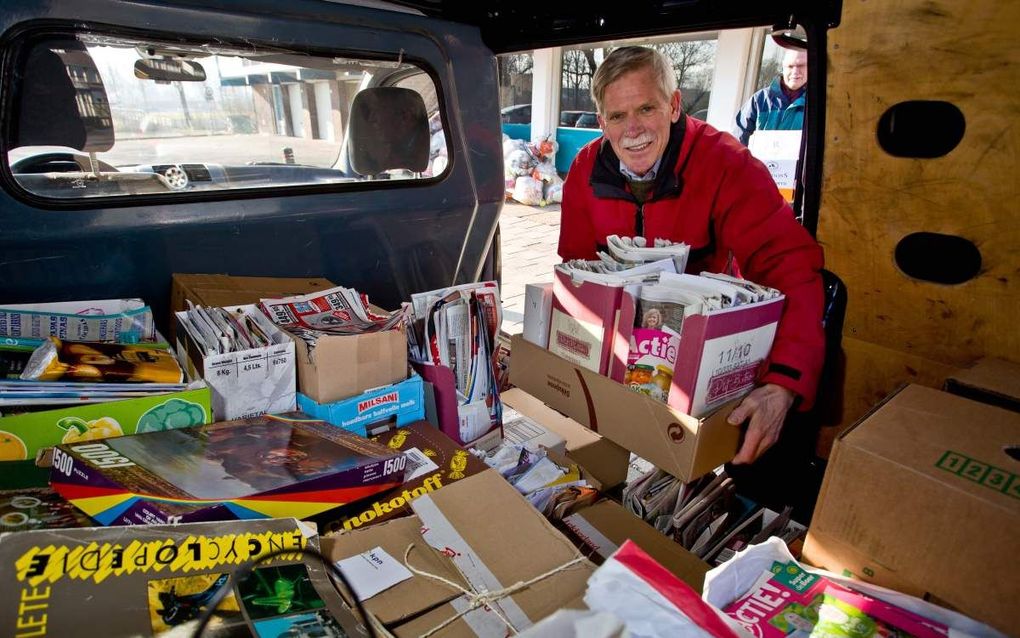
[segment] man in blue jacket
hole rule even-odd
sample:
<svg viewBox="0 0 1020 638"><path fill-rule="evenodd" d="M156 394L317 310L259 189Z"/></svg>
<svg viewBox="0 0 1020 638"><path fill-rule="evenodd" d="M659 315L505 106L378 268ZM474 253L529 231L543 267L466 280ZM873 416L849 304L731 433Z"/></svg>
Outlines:
<svg viewBox="0 0 1020 638"><path fill-rule="evenodd" d="M769 86L755 93L736 116L736 125L731 133L747 146L751 134L757 130L800 130L803 125L807 76L807 52L788 49L783 59L781 76L775 78Z"/></svg>

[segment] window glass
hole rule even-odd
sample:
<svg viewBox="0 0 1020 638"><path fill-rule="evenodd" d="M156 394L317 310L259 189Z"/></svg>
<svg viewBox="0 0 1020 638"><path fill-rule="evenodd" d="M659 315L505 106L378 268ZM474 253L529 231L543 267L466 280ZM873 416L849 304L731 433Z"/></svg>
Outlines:
<svg viewBox="0 0 1020 638"><path fill-rule="evenodd" d="M534 62L532 52L518 53L497 56L501 113L501 121L505 124L530 124L531 118L532 83Z"/></svg>
<svg viewBox="0 0 1020 638"><path fill-rule="evenodd" d="M560 103L561 115L561 126L572 126L580 128L599 128L596 118L596 107L590 93L595 70L602 61L615 47L626 45L642 45L658 49L671 64L681 93L683 111L702 120L706 117L711 91L717 44L716 35L691 34L674 39L653 41L638 40L588 47L562 50L562 79Z"/></svg>
<svg viewBox="0 0 1020 638"><path fill-rule="evenodd" d="M34 194L63 199L355 182L384 179L420 179L436 174L436 157L447 155L447 143L441 123L436 85L423 69L405 62L321 56L279 50L235 48L221 45L189 45L85 33L39 37L25 44L16 60L20 81L3 92L12 97L5 112L15 120L6 144L8 165L18 184Z"/></svg>

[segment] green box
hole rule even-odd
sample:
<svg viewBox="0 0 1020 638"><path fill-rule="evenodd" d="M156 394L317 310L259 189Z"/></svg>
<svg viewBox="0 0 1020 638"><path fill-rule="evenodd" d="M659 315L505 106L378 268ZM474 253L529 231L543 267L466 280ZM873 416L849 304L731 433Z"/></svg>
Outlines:
<svg viewBox="0 0 1020 638"><path fill-rule="evenodd" d="M199 425L211 422L210 393L208 388L197 389L125 400L78 405L65 408L0 417L0 461L34 459L39 450L61 444Z"/></svg>

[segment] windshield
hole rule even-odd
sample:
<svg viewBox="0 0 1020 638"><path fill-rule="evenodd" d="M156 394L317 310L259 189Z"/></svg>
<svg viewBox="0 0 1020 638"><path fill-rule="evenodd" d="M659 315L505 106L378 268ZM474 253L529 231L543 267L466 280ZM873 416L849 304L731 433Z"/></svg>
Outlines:
<svg viewBox="0 0 1020 638"><path fill-rule="evenodd" d="M311 55L286 51L173 44L102 36L90 33L39 39L20 60L23 80L15 101L16 122L14 138L7 140L9 166L20 184L30 191L59 198L174 191L257 187L385 179L419 179L443 172L447 151L435 85L425 70L405 62ZM363 146L394 147L379 160L379 148L371 149L372 161L346 140L353 125L363 133L353 138ZM370 109L356 105L358 93L386 86L397 87L372 98Z"/></svg>

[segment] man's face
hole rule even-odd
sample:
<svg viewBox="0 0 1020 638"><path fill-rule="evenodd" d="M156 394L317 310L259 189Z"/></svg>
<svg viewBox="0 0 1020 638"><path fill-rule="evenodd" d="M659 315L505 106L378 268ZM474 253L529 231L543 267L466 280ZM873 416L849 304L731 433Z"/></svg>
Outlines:
<svg viewBox="0 0 1020 638"><path fill-rule="evenodd" d="M782 67L783 84L792 91L798 90L805 85L807 78L807 53L803 51L794 51L790 50L784 55Z"/></svg>
<svg viewBox="0 0 1020 638"><path fill-rule="evenodd" d="M615 153L629 170L640 176L648 172L663 153L669 138L670 125L680 118L680 92L676 91L668 98L662 95L651 69L642 68L623 75L606 87L603 97L603 113L599 114L598 119L604 133Z"/></svg>

